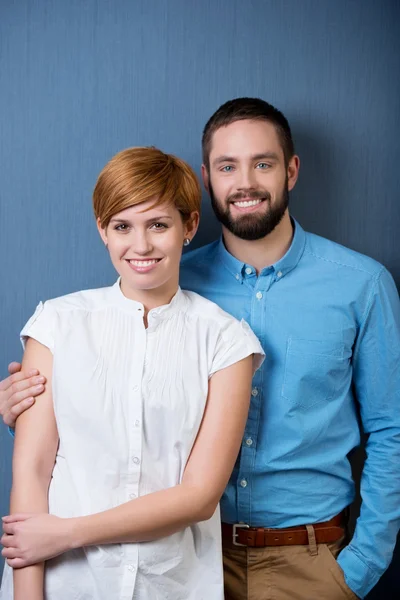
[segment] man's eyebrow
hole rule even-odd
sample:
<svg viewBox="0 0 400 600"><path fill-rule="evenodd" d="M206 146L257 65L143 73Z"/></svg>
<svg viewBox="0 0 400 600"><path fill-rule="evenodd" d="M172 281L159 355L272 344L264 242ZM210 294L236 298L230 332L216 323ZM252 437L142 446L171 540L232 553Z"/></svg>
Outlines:
<svg viewBox="0 0 400 600"><path fill-rule="evenodd" d="M268 151L264 152L250 156L250 160L254 161L257 160L262 160L262 159L278 161L279 157L277 153ZM222 155L213 160L212 164L215 166L226 162L233 163L237 163L238 161L237 157L226 155Z"/></svg>
<svg viewBox="0 0 400 600"><path fill-rule="evenodd" d="M237 162L237 160L235 157L227 155L222 155L213 160L213 165L217 165L222 163L225 162Z"/></svg>
<svg viewBox="0 0 400 600"><path fill-rule="evenodd" d="M264 159L271 160L279 160L279 157L277 153L273 152L263 152L265 153L256 154L251 156L251 160L260 160Z"/></svg>

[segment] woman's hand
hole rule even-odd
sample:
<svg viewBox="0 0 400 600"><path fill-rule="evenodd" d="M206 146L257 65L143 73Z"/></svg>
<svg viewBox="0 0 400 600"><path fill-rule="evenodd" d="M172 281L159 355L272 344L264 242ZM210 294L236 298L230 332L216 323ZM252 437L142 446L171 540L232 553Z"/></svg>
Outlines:
<svg viewBox="0 0 400 600"><path fill-rule="evenodd" d="M3 546L2 556L6 558L9 565L13 568L21 568L50 559L70 549L69 540L69 519L64 519L44 513L46 514L17 514L3 517L3 535L0 541Z"/></svg>

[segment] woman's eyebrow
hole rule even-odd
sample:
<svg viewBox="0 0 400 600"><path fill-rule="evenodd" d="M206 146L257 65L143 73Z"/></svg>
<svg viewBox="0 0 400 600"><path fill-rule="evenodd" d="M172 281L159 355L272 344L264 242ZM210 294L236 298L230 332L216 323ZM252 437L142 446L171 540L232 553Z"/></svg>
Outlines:
<svg viewBox="0 0 400 600"><path fill-rule="evenodd" d="M160 220L164 220L166 219L173 220L173 218L171 216L167 215L158 215L160 216L153 217L149 219L148 218L148 222L152 222Z"/></svg>
<svg viewBox="0 0 400 600"><path fill-rule="evenodd" d="M153 222L155 221L168 219L169 220L173 220L172 216L166 215L158 215L147 220L146 223ZM131 223L130 219L116 218L112 218L109 223L122 223L127 224Z"/></svg>

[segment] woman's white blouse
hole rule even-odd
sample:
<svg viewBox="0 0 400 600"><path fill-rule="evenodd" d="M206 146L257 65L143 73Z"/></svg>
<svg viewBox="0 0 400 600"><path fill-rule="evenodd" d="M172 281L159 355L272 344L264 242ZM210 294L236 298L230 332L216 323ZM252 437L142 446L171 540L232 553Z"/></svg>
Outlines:
<svg viewBox="0 0 400 600"><path fill-rule="evenodd" d="M33 337L53 352L53 400L60 441L49 492L49 512L62 517L74 517L106 510L144 495L179 484L201 422L207 397L209 378L217 371L253 354L255 369L262 363L263 349L247 323L238 321L211 302L194 293L178 290L170 304L149 311L147 330L143 323L144 306L123 296L118 282L112 287L79 292L42 303L21 332L22 339ZM45 600L223 600L223 583L219 509L210 520L196 524L166 538L144 543L107 545L74 550L47 562L45 576ZM6 567L0 597L8 600L12 598L12 570Z"/></svg>

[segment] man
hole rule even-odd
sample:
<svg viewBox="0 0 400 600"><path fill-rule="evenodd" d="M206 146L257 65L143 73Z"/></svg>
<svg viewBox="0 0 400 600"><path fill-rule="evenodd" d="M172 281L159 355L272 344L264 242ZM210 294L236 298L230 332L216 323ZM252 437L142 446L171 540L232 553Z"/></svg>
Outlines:
<svg viewBox="0 0 400 600"><path fill-rule="evenodd" d="M206 296L237 317L246 319L260 339L266 353L265 365L254 377L249 416L241 451L221 504L226 594L226 600L338 600L342 598L363 598L378 580L390 562L400 521L400 309L397 291L389 273L375 261L303 230L289 215L288 199L298 177L299 159L295 154L290 128L283 114L260 99L240 98L222 105L207 123L203 136L203 180L223 232L222 239L186 255L182 261L181 286ZM346 537L346 509L355 496L348 455L359 443L358 410L367 438L367 455L361 483L362 499L361 513L350 545ZM18 372L19 365L11 367L17 373L1 383L0 409L9 426L26 407L26 398L35 396L34 380Z"/></svg>

